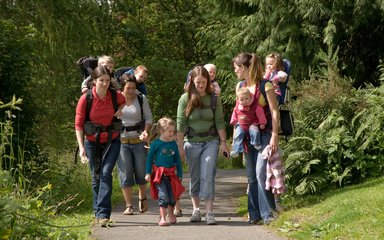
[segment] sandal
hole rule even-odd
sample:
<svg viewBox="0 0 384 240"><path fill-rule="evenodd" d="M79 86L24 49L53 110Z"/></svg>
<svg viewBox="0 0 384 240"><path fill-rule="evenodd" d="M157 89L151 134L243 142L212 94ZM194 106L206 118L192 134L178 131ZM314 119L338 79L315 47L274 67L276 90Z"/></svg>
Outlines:
<svg viewBox="0 0 384 240"><path fill-rule="evenodd" d="M139 199L139 205L140 213L143 213L147 211L148 209L148 204L146 195L143 199Z"/></svg>
<svg viewBox="0 0 384 240"><path fill-rule="evenodd" d="M127 206L124 212L122 213L125 215L133 215L133 207L131 206Z"/></svg>

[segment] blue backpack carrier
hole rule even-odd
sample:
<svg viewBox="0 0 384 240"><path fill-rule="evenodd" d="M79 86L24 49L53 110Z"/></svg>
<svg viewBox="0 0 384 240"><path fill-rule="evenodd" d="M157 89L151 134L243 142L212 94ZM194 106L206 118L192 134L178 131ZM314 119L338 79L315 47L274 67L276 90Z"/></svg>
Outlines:
<svg viewBox="0 0 384 240"><path fill-rule="evenodd" d="M287 59L283 59L283 63L285 71L287 74L287 78L285 82L279 82L278 84L280 88L281 92L281 96L278 96L278 101L280 106L281 105L289 102L289 90L288 86L289 78L291 70L291 62Z"/></svg>

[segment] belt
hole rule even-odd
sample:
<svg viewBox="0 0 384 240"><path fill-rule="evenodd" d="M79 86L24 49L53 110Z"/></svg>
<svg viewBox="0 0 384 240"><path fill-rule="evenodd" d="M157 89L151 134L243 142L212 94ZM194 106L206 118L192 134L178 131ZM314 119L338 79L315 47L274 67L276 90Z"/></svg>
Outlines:
<svg viewBox="0 0 384 240"><path fill-rule="evenodd" d="M138 138L130 139L122 137L120 139L122 144L136 144L144 142Z"/></svg>

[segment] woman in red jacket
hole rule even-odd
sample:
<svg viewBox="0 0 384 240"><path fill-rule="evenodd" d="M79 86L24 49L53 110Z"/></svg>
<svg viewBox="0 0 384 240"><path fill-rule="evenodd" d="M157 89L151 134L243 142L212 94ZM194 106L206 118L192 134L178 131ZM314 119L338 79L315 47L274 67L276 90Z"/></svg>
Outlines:
<svg viewBox="0 0 384 240"><path fill-rule="evenodd" d="M92 176L93 204L95 215L100 225L104 227L108 225L110 221L111 209L112 179L112 172L120 152L120 134L121 126L115 122L117 116L121 115L121 110L116 110L118 105L120 109L125 105L125 98L121 93L110 89L111 75L108 69L100 65L93 71L92 76L94 87L80 97L76 110L75 127L77 140L79 147L79 154L82 159L88 158ZM90 108L87 112L87 104Z"/></svg>

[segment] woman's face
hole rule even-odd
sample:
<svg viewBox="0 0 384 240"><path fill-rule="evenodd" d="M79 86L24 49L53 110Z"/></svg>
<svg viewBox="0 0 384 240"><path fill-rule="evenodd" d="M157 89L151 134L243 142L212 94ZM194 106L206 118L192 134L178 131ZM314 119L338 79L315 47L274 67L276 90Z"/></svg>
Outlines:
<svg viewBox="0 0 384 240"><path fill-rule="evenodd" d="M132 82L127 82L124 87L123 92L123 94L127 97L131 96L136 95L136 83Z"/></svg>
<svg viewBox="0 0 384 240"><path fill-rule="evenodd" d="M196 89L197 89L198 93L202 96L206 95L207 83L208 80L202 76L200 75L199 75L195 77L193 81L194 84Z"/></svg>
<svg viewBox="0 0 384 240"><path fill-rule="evenodd" d="M242 80L246 78L246 73L245 68L242 64L241 66L235 64L234 67L234 71L236 75L239 80Z"/></svg>
<svg viewBox="0 0 384 240"><path fill-rule="evenodd" d="M105 93L108 89L110 84L110 76L108 74L105 74L101 75L98 79L97 77L95 85L97 90L100 91L104 92L105 90Z"/></svg>

